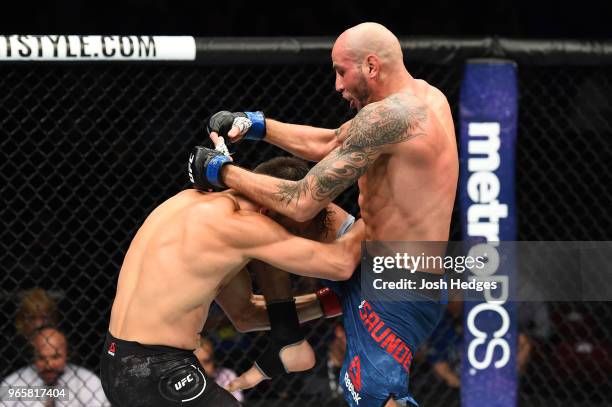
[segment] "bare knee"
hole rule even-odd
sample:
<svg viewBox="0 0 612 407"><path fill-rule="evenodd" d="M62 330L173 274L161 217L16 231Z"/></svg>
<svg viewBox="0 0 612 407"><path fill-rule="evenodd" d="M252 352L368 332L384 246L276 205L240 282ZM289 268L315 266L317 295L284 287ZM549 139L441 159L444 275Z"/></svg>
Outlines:
<svg viewBox="0 0 612 407"><path fill-rule="evenodd" d="M400 407L400 406L395 400L391 399L389 399L385 405L384 407Z"/></svg>

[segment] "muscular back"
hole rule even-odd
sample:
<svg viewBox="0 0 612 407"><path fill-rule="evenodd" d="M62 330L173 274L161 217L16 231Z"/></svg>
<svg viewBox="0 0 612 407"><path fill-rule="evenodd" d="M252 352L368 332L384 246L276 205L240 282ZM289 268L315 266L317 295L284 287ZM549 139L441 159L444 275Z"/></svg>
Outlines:
<svg viewBox="0 0 612 407"><path fill-rule="evenodd" d="M145 344L160 344L185 349L194 349L205 321L210 304L217 295L243 268L251 259L257 259L284 270L305 276L319 276L330 279L348 279L360 258L360 244L364 234L362 223L355 225L347 235L329 244L324 244L291 235L282 227L257 211L258 207L243 198L227 193L207 194L188 189L169 199L152 212L137 233L130 246L120 272L116 296L111 313L110 333L119 339L135 341Z"/></svg>
<svg viewBox="0 0 612 407"><path fill-rule="evenodd" d="M135 236L126 255L120 272L116 296L111 315L110 333L121 339L137 341L146 344L162 344L187 349L195 348L210 305L222 286L230 280L246 263L243 256L236 255L231 246L226 243L227 236L219 228L220 220L234 215L237 209L235 201L226 194L203 194L191 189L180 193L169 199L151 213Z"/></svg>
<svg viewBox="0 0 612 407"><path fill-rule="evenodd" d="M399 129L382 126L374 137L394 139L370 165L359 181L360 192L359 201L362 216L366 224L366 233L369 240L444 241L448 239L451 214L454 202L458 173L458 163L456 142L452 117L448 103L442 92L422 81L416 81L416 86L409 92L390 95L389 102L400 108L399 115L403 114L409 123L403 137L391 134Z"/></svg>

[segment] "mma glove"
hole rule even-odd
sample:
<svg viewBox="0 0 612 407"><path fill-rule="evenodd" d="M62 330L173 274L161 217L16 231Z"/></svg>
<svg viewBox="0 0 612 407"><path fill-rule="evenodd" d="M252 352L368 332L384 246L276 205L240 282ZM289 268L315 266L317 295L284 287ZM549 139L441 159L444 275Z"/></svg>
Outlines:
<svg viewBox="0 0 612 407"><path fill-rule="evenodd" d="M323 314L325 318L330 318L338 316L342 314L342 307L339 298L330 288L326 287L317 291L316 294Z"/></svg>
<svg viewBox="0 0 612 407"><path fill-rule="evenodd" d="M267 303L267 310L271 327L270 342L261 356L256 360L255 365L266 378L273 378L288 372L285 368L280 358L280 353L285 347L299 344L305 339L300 329L298 316L295 306L295 299L290 300L284 300L272 301ZM325 287L317 291L316 295L323 314L325 318L331 318L342 314L342 309L340 301L337 295L329 288Z"/></svg>
<svg viewBox="0 0 612 407"><path fill-rule="evenodd" d="M264 138L266 132L265 117L262 111L252 112L237 112L221 111L212 115L208 121L207 129L209 136L211 132L216 132L219 136L223 137L227 140L228 133L234 125L240 129L240 134L244 139L253 140L260 140Z"/></svg>
<svg viewBox="0 0 612 407"><path fill-rule="evenodd" d="M190 181L196 189L205 191L214 190L220 190L228 188L223 183L221 179L221 169L225 164L232 163L231 158L218 151L200 146L196 146L190 155L188 165L188 173Z"/></svg>

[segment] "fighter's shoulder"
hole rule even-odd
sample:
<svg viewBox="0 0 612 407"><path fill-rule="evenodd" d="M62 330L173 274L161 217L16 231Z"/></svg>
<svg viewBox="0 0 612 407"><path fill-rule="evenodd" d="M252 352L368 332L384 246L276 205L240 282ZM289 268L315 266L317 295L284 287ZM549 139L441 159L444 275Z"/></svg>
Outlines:
<svg viewBox="0 0 612 407"><path fill-rule="evenodd" d="M447 99L445 95L441 90L425 81L420 79L414 80L417 84L418 93L423 101L431 110L438 111L441 109L451 109Z"/></svg>
<svg viewBox="0 0 612 407"><path fill-rule="evenodd" d="M229 194L223 193L210 193L198 192L199 196L193 200L191 207L194 212L237 212L240 208L236 199Z"/></svg>
<svg viewBox="0 0 612 407"><path fill-rule="evenodd" d="M362 129L375 129L379 134L381 130L387 129L394 131L412 127L415 123L425 121L427 117L427 105L420 97L413 93L405 92L399 92L390 95L379 101L370 103L363 107L351 122L349 132Z"/></svg>
<svg viewBox="0 0 612 407"><path fill-rule="evenodd" d="M258 212L247 210L237 210L227 222L223 222L223 230L227 237L232 236L231 243L236 247L255 246L272 243L284 239L288 236L288 232L280 225L268 217Z"/></svg>
<svg viewBox="0 0 612 407"><path fill-rule="evenodd" d="M233 219L237 221L250 227L263 227L277 229L285 230L280 225L271 219L267 216L255 211L249 210L239 210L234 213ZM264 229L257 229L263 233Z"/></svg>
<svg viewBox="0 0 612 407"><path fill-rule="evenodd" d="M221 225L224 220L229 220L239 209L237 202L233 197L227 194L217 193L201 193L202 195L191 201L187 208L185 213L188 220L187 225L199 229L204 225L211 228L217 225Z"/></svg>
<svg viewBox="0 0 612 407"><path fill-rule="evenodd" d="M418 122L425 122L427 119L429 107L428 101L424 99L422 94L411 92L400 92L389 95L381 101L380 100L381 105L379 109L384 110L392 114L399 119L406 122L410 126Z"/></svg>

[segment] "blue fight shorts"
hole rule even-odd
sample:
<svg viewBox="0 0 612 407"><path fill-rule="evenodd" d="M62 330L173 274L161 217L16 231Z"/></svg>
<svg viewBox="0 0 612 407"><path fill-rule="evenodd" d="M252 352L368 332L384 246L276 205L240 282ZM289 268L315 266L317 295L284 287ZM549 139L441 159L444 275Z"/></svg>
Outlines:
<svg viewBox="0 0 612 407"><path fill-rule="evenodd" d="M438 301L420 299L413 301L367 301L362 298L360 283L360 267L349 280L342 282L321 281L339 295L342 305L347 344L346 354L339 381L347 402L351 407L382 407L390 398L419 406L408 391L410 367L413 355L421 344L429 337L437 325L443 314L444 306Z"/></svg>

